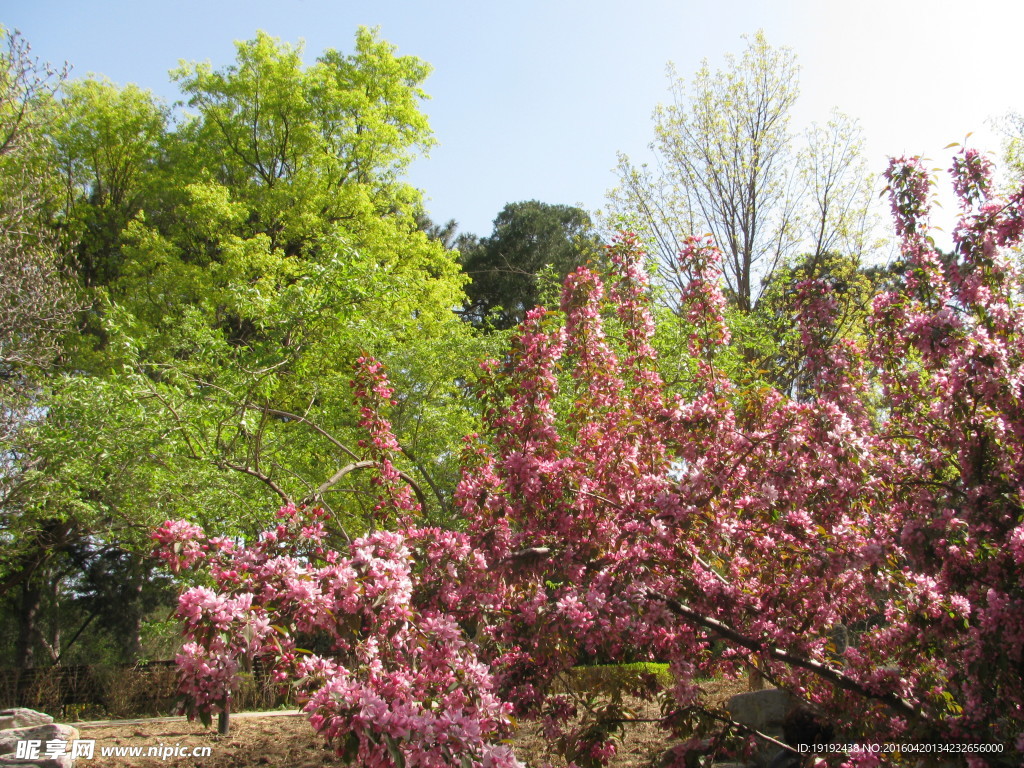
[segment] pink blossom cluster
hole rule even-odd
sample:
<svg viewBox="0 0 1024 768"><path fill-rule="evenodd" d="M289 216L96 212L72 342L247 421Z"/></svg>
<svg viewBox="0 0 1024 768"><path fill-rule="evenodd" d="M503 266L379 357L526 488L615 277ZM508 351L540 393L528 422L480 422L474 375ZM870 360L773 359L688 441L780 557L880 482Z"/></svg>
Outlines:
<svg viewBox="0 0 1024 768"><path fill-rule="evenodd" d="M214 586L196 586L182 593L177 612L188 641L178 657L180 687L188 715L204 717L229 709L242 672L258 664L303 696L312 726L347 760L370 767L467 765L477 768L512 768L520 764L501 739L508 734L510 707L494 694L491 672L457 621L457 612L471 603L472 585L487 564L472 552L466 535L410 525L397 531L377 530L355 540L342 552L328 548L332 520L321 510L288 506L278 511L276 524L248 546L205 535L200 527L181 521L168 521L154 534L160 556L176 571L197 566L211 575ZM390 398L390 389L377 363L365 359L355 384L360 396L376 406L363 411L364 426L372 436L366 447L381 461L395 445L388 425L375 409ZM383 504L400 521L412 507L383 467L380 483ZM319 655L302 649L307 644L328 651Z"/></svg>
<svg viewBox="0 0 1024 768"><path fill-rule="evenodd" d="M154 533L152 537L162 548L163 558L174 572L187 568L204 557L204 549L197 539L204 533L200 527L184 520L169 521L164 522Z"/></svg>
<svg viewBox="0 0 1024 768"><path fill-rule="evenodd" d="M510 750L499 742L509 729L509 706L495 696L490 673L452 615L433 606L445 602L439 596L413 595L418 563L429 572L422 584L435 584L483 566L472 558L465 538L452 532L414 528L399 532L378 531L355 540L345 554L322 548L331 523L322 511L286 507L279 512L280 523L249 547L212 547L198 528L170 524L178 533L188 530L196 547L186 548L189 563L202 565L214 578L217 588L195 587L182 593L177 613L189 641L178 656L181 689L192 717L228 709L241 671L259 663L304 695L311 724L347 759L369 766L443 766L463 760L468 766L519 766ZM170 561L183 563L183 557L161 532L161 554ZM313 641L332 650L328 656L316 655L299 647ZM204 552L200 561L190 556L195 549Z"/></svg>
<svg viewBox="0 0 1024 768"><path fill-rule="evenodd" d="M355 377L351 383L360 413L359 425L368 436L359 441L360 447L366 450L368 459L377 462L373 482L380 490L378 501L374 510L377 518L382 519L392 513L398 522L408 522L412 515L420 511L419 505L413 498L409 485L400 479L399 473L392 461L392 454L401 449L392 431L391 424L383 415L385 408L394 404L393 398L394 392L379 361L365 356L357 360Z"/></svg>
<svg viewBox="0 0 1024 768"><path fill-rule="evenodd" d="M993 163L975 148L966 148L955 157L951 173L953 177L954 192L961 203L963 209L969 209L974 206L988 200L992 187Z"/></svg>
<svg viewBox="0 0 1024 768"><path fill-rule="evenodd" d="M931 181L920 157L900 157L892 160L883 175L888 184L893 218L898 236L914 236L918 224L927 218L931 205Z"/></svg>
<svg viewBox="0 0 1024 768"><path fill-rule="evenodd" d="M702 238L689 237L684 240L679 259L681 272L689 278L687 286L682 291L681 302L686 308L686 318L695 328L690 340L690 352L695 356L703 356L713 349L727 344L732 336L724 317L726 300L721 288L722 268L722 256L709 235Z"/></svg>

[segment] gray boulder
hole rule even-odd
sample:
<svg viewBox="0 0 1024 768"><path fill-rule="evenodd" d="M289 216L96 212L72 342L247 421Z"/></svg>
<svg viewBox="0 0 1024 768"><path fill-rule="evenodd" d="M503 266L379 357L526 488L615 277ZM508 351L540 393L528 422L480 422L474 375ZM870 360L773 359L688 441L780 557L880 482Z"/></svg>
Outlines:
<svg viewBox="0 0 1024 768"><path fill-rule="evenodd" d="M59 761L66 758L66 762L54 762L50 759L44 757L46 742L54 740L62 740L70 746L70 742L79 739L79 731L74 727L61 724L50 723L33 726L0 731L0 766L15 765L42 765L48 761L53 765L68 766L72 764L69 752L62 757L55 758ZM15 757L19 741L40 741L40 759L19 759Z"/></svg>
<svg viewBox="0 0 1024 768"><path fill-rule="evenodd" d="M0 711L0 731L31 726L53 723L53 719L50 715L25 708L14 708Z"/></svg>
<svg viewBox="0 0 1024 768"><path fill-rule="evenodd" d="M781 739L783 735L783 724L789 714L799 705L799 700L783 689L769 688L735 695L726 702L726 708L733 720L739 723L775 739ZM779 747L769 742L762 742L760 747L752 757L751 765L760 768L794 768L789 761L790 752L784 750L780 753Z"/></svg>
<svg viewBox="0 0 1024 768"><path fill-rule="evenodd" d="M780 689L765 689L735 695L728 700L726 708L733 720L756 730L773 735L780 733L787 714L799 703L788 691Z"/></svg>

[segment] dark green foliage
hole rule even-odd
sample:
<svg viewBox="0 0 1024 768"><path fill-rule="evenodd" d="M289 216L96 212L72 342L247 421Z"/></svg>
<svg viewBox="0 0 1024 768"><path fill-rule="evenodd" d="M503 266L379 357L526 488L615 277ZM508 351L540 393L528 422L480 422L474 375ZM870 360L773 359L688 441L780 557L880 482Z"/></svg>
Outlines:
<svg viewBox="0 0 1024 768"><path fill-rule="evenodd" d="M464 318L476 326L501 330L516 326L529 310L541 303L544 273L559 284L565 276L579 266L599 259L601 243L588 214L580 208L527 201L508 204L495 219L493 233L488 238L463 237L457 243L461 253L461 265L471 281L466 287L467 299L463 312Z"/></svg>

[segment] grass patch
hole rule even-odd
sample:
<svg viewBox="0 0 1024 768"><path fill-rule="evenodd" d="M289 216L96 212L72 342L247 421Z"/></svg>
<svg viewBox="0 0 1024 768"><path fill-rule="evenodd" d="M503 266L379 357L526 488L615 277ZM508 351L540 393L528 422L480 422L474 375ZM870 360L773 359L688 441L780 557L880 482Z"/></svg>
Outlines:
<svg viewBox="0 0 1024 768"><path fill-rule="evenodd" d="M612 690L632 691L642 689L669 688L674 682L667 663L636 662L623 664L610 664L574 667L569 673L569 687L575 691Z"/></svg>

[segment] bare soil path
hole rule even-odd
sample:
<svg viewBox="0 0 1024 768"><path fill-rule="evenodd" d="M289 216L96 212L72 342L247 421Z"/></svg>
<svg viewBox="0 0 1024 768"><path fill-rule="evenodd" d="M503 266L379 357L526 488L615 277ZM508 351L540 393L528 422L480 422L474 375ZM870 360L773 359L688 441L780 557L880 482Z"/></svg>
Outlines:
<svg viewBox="0 0 1024 768"><path fill-rule="evenodd" d="M197 722L191 723L181 716L119 721L98 721L74 723L81 733L81 738L95 741L94 759L78 761L82 768L245 768L316 768L338 765L336 756L313 731L303 715L293 710L232 714L230 735L221 737L214 727L208 728ZM613 768L645 768L673 743L656 724L644 722L631 726L612 764ZM515 736L515 749L521 761L530 766L540 765L544 760L547 746L532 724L526 723ZM735 681L709 683L706 688L708 702L716 705L746 686ZM643 709L642 718L658 717L657 706L650 704ZM146 755L154 747L159 747L166 757Z"/></svg>

